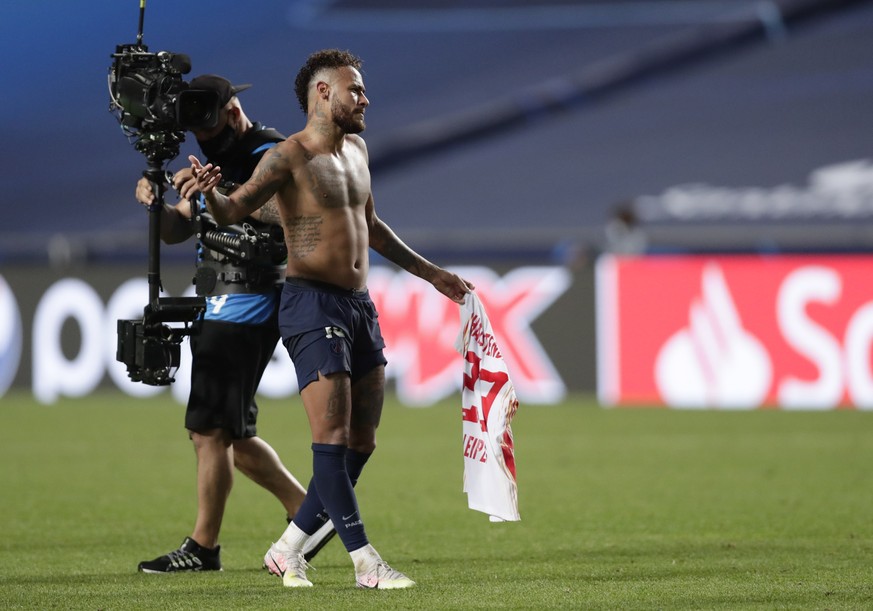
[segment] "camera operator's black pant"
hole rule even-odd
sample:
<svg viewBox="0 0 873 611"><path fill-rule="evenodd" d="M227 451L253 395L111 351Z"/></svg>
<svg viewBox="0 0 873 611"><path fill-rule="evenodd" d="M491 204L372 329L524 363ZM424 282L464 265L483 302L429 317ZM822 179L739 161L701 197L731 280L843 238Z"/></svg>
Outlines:
<svg viewBox="0 0 873 611"><path fill-rule="evenodd" d="M255 437L258 411L255 395L263 373L274 352L279 336L275 316L267 322L262 324L243 324L213 321L198 321L191 337L192 362L191 389L186 412L185 425L188 430L203 431L214 429L227 429L233 439Z"/></svg>

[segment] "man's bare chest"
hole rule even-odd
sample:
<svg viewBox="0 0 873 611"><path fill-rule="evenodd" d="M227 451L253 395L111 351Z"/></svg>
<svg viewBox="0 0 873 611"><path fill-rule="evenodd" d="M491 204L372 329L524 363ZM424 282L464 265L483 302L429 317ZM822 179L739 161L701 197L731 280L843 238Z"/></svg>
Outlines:
<svg viewBox="0 0 873 611"><path fill-rule="evenodd" d="M306 191L312 203L322 207L335 208L360 206L366 204L370 191L370 174L365 162L352 156L344 156L320 155L309 161L302 170L298 187Z"/></svg>

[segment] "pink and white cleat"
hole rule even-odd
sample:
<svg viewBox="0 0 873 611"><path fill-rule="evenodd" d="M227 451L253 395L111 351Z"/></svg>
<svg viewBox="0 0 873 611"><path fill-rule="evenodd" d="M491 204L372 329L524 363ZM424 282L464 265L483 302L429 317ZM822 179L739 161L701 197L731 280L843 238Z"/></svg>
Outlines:
<svg viewBox="0 0 873 611"><path fill-rule="evenodd" d="M310 567L304 559L303 553L298 551L280 551L273 543L264 557L264 566L271 574L282 577L284 587L312 587L313 583L306 578L306 570Z"/></svg>
<svg viewBox="0 0 873 611"><path fill-rule="evenodd" d="M357 586L361 588L374 589L400 589L409 588L415 585L415 582L400 572L391 568L387 563L380 559L369 567L369 569L361 573L356 573Z"/></svg>

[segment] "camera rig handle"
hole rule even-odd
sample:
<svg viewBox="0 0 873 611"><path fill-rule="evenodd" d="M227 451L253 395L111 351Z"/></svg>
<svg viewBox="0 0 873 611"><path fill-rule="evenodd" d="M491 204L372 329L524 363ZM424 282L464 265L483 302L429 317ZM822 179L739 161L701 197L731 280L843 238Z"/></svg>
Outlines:
<svg viewBox="0 0 873 611"><path fill-rule="evenodd" d="M166 173L157 161L149 160L148 167L143 174L151 184L155 199L148 207L149 221L148 256L148 269L147 274L149 290L149 304L153 306L157 305L161 288L160 275L160 221L161 213L164 203L164 194L167 188L168 180Z"/></svg>
<svg viewBox="0 0 873 611"><path fill-rule="evenodd" d="M168 180L167 174L157 160L149 160L148 167L142 174L151 182L155 197L154 202L149 205L148 264L147 276L149 292L149 301L146 310L146 322L158 324L162 322L192 322L205 310L205 300L201 297L159 297L162 289L160 274L160 234L161 214L164 203L164 194L167 190Z"/></svg>

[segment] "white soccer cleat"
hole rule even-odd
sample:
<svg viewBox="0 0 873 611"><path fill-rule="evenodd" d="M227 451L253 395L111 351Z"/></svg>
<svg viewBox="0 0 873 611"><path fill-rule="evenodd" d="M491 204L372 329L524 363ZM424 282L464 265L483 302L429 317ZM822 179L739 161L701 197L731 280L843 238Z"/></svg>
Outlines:
<svg viewBox="0 0 873 611"><path fill-rule="evenodd" d="M304 558L302 552L284 551L279 551L274 543L265 555L264 560L264 566L271 574L282 577L284 587L313 587L313 583L306 578L306 571L309 567Z"/></svg>
<svg viewBox="0 0 873 611"><path fill-rule="evenodd" d="M387 563L380 559L369 567L369 569L361 573L356 573L357 586L361 588L374 589L400 589L409 588L415 585L415 582L400 572L391 568Z"/></svg>

